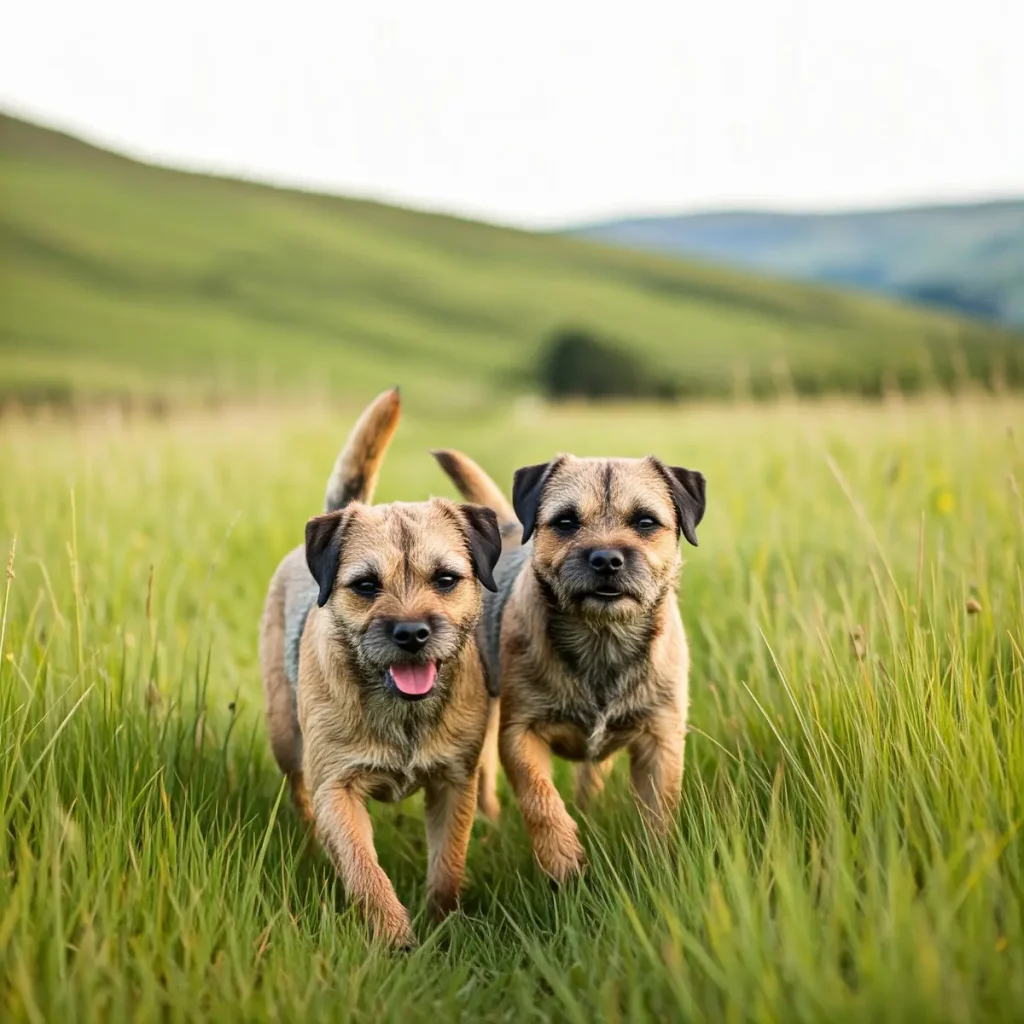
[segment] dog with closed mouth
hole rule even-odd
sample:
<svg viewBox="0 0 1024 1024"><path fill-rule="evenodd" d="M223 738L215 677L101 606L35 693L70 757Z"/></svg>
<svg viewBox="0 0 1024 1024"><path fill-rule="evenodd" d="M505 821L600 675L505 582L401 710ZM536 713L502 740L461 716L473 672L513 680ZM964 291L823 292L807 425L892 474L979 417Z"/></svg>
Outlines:
<svg viewBox="0 0 1024 1024"><path fill-rule="evenodd" d="M392 945L414 944L409 917L378 861L366 804L369 799L393 802L424 788L428 859L428 906L435 918L450 912L457 903L477 800L479 761L488 725L489 699L475 634L482 609L481 586L494 588L493 573L501 545L494 511L437 498L426 502L370 505L382 458L400 418L398 389L379 396L362 414L339 457L326 489L325 512L306 523L305 544L284 557L271 581L260 628L260 657L272 750L290 785L297 808L327 850L351 900L360 906L374 934Z"/></svg>
<svg viewBox="0 0 1024 1024"><path fill-rule="evenodd" d="M689 653L676 595L681 566L679 536L696 546L696 528L704 515L706 483L701 472L665 465L657 459L584 459L562 454L549 463L525 467L515 472L511 507L493 480L464 454L449 450L432 453L466 499L493 508L501 522L505 548L495 571L496 593L486 595L479 633L493 699L500 697L499 756L521 809L539 866L557 884L581 870L585 860L575 824L551 779L551 754L577 762L577 802L582 808L602 786L613 755L623 747L629 750L632 786L648 826L665 833L673 818L680 795L688 703ZM491 788L494 780L484 777L482 787Z"/></svg>

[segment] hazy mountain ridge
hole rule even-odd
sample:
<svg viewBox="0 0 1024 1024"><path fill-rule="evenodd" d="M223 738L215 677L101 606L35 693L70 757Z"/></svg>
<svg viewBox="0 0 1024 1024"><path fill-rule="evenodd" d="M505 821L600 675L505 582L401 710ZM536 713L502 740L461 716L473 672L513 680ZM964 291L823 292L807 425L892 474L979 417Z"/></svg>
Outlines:
<svg viewBox="0 0 1024 1024"><path fill-rule="evenodd" d="M794 214L742 211L619 219L572 228L568 234L641 250L701 258L799 280L818 281L877 292L1024 327L1024 198L973 204L899 208L829 214Z"/></svg>

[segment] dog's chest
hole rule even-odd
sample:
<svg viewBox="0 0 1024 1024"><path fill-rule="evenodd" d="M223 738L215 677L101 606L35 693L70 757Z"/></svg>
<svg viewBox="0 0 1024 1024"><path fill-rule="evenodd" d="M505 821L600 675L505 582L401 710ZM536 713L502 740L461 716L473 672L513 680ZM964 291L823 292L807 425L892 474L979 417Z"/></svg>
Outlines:
<svg viewBox="0 0 1024 1024"><path fill-rule="evenodd" d="M642 656L629 663L618 650L613 648L610 655L596 648L571 667L576 671L558 671L545 688L550 701L547 709L545 735L557 755L575 760L600 761L627 743L638 733L646 717L648 665Z"/></svg>
<svg viewBox="0 0 1024 1024"><path fill-rule="evenodd" d="M369 797L382 802L399 802L419 790L431 779L445 772L450 762L442 761L426 752L392 751L358 766L358 773L366 779Z"/></svg>
<svg viewBox="0 0 1024 1024"><path fill-rule="evenodd" d="M399 770L379 770L369 772L369 798L386 803L399 802L422 788L430 774L427 770L413 766Z"/></svg>
<svg viewBox="0 0 1024 1024"><path fill-rule="evenodd" d="M369 797L382 802L399 802L431 782L442 780L457 781L463 779L467 770L465 752L459 745L451 743L446 733L431 730L402 738L396 735L385 738L379 737L372 743L363 745L359 758L353 765L353 774L364 777ZM476 759L470 759L474 768Z"/></svg>
<svg viewBox="0 0 1024 1024"><path fill-rule="evenodd" d="M600 761L625 745L638 733L645 716L633 698L619 697L602 701L572 702L553 709L548 721L542 724L538 730L557 756L575 760Z"/></svg>

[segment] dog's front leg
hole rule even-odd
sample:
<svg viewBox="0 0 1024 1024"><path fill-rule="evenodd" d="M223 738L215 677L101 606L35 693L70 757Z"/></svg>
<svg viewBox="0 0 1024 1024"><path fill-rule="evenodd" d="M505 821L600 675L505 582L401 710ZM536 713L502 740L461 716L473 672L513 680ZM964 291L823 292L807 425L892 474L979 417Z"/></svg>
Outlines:
<svg viewBox="0 0 1024 1024"><path fill-rule="evenodd" d="M467 779L456 782L446 779L439 779L428 783L425 792L425 810L428 851L428 910L436 921L456 909L464 873L469 841L476 808L478 779L474 770Z"/></svg>
<svg viewBox="0 0 1024 1024"><path fill-rule="evenodd" d="M372 825L362 796L338 781L321 785L314 794L313 809L318 836L328 852L343 883L348 897L360 907L374 935L392 946L407 947L416 945L407 912L399 900L389 879L379 864L373 841Z"/></svg>
<svg viewBox="0 0 1024 1024"><path fill-rule="evenodd" d="M530 836L535 856L541 869L555 882L561 884L582 870L585 860L584 851L579 841L576 823L569 814L551 778L551 754L549 745L527 728L516 725L503 726L500 736L500 750L502 763L514 791Z"/></svg>
<svg viewBox="0 0 1024 1024"><path fill-rule="evenodd" d="M680 798L683 770L685 735L685 719L674 709L658 716L645 731L629 744L632 787L646 824L655 834L662 835L668 832L674 821Z"/></svg>
<svg viewBox="0 0 1024 1024"><path fill-rule="evenodd" d="M315 827L313 808L308 789L306 785L303 772L299 770L288 774L288 780L295 807L304 825L311 827Z"/></svg>
<svg viewBox="0 0 1024 1024"><path fill-rule="evenodd" d="M586 812L589 808L593 799L603 792L606 779L613 766L613 756L601 762L581 762L576 769L576 804L581 811Z"/></svg>

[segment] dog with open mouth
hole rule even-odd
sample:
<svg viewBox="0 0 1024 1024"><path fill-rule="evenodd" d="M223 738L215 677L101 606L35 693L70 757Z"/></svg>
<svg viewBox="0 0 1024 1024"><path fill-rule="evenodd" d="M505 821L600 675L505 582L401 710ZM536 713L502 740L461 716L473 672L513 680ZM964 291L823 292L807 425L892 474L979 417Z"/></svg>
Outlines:
<svg viewBox="0 0 1024 1024"><path fill-rule="evenodd" d="M382 458L400 418L398 389L378 396L356 424L328 482L324 513L306 523L305 543L285 557L272 578L260 627L260 656L272 750L290 785L297 808L328 851L350 899L360 906L374 934L397 947L415 944L408 915L376 857L367 800L394 802L424 788L428 852L427 897L432 916L442 916L456 907L477 800L480 755L488 729L489 699L475 634L482 609L481 586L491 587L501 541L493 510L434 498L426 502L370 505Z"/></svg>
<svg viewBox="0 0 1024 1024"><path fill-rule="evenodd" d="M435 451L435 457L466 499L494 508L501 523L505 549L495 571L496 593L486 595L480 633L493 699L500 698L499 756L520 806L539 866L558 884L582 869L585 857L576 826L551 779L551 753L577 762L577 803L582 807L601 789L614 753L629 749L633 789L649 827L665 833L674 817L680 795L688 703L689 653L676 595L681 566L680 535L693 545L705 508L705 478L697 471L665 465L657 459L583 459L565 455L515 472L511 506L487 474L466 456L454 451ZM483 789L493 787L485 757Z"/></svg>

